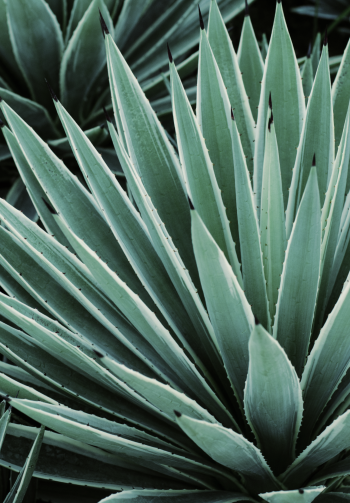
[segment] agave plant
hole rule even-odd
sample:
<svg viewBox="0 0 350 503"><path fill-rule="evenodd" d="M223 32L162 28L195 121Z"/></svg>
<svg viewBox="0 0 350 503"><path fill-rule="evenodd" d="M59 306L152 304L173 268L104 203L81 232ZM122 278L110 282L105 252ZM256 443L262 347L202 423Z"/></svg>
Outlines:
<svg viewBox="0 0 350 503"><path fill-rule="evenodd" d="M153 104L159 116L166 119L171 109L171 99L167 89L167 76L160 73L167 70L167 56L163 49L166 40L171 42L176 55L182 62L181 72L183 77L189 76L196 69L196 53L188 58L198 41L195 19L198 0L145 0L140 4L140 0L48 0L0 0L0 93L12 108L52 147L55 152L75 174L79 173L67 139L58 119L45 83L45 78L54 85L63 104L101 154L108 165L119 177L123 174L108 134L104 128L102 106L110 106L105 50L98 17L98 9L102 13L109 30ZM6 144L3 140L0 144L0 163L1 197L5 197L9 189L8 200L28 216L37 218L13 163L12 156ZM244 0L218 0L227 23L244 8ZM194 97L192 79L188 77L185 82L190 98ZM202 2L203 14L207 19L210 1Z"/></svg>
<svg viewBox="0 0 350 503"><path fill-rule="evenodd" d="M330 83L327 39L324 45L306 109L301 75L279 2L265 64L262 60L249 17L245 16L239 57L234 50L216 1L211 0L207 32L201 16L196 115L192 110L169 47L169 71L178 156L150 104L101 17L114 118L106 114L109 133L130 188L130 199L89 139L51 89L55 108L87 186L83 185L30 126L2 99L0 106L8 126L2 125L3 135L43 225L44 230L4 200L0 200L0 280L7 294L0 294L0 351L13 363L0 362L0 389L19 417L29 418L27 424L8 423L0 463L19 471L38 431L33 420L49 429L45 432L34 476L117 492L103 501L226 503L263 500L273 503L349 501L350 447L350 346L349 342L350 308L350 206L348 165L350 156L349 55L347 50L332 88ZM250 102L259 100L256 126ZM252 88L247 96L240 64Z"/></svg>

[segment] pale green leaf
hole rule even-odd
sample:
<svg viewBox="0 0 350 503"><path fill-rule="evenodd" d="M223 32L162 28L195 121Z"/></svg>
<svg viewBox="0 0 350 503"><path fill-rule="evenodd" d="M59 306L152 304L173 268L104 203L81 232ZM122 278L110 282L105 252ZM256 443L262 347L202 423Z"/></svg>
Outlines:
<svg viewBox="0 0 350 503"><path fill-rule="evenodd" d="M198 212L209 231L230 262L241 283L240 270L234 243L232 237L223 201L205 141L184 89L173 62L170 65L173 112L180 159L186 182L187 190ZM225 110L228 121L230 110Z"/></svg>
<svg viewBox="0 0 350 503"><path fill-rule="evenodd" d="M244 292L252 308L254 314L268 331L270 329L271 323L269 309L261 248L260 235L250 179L240 139L235 120L231 120L231 125L234 159L236 196L242 264L242 268L244 283Z"/></svg>
<svg viewBox="0 0 350 503"><path fill-rule="evenodd" d="M249 342L249 366L247 380L244 395L244 405L246 416L253 430L259 446L269 465L276 474L281 473L295 458L295 445L301 423L303 407L300 384L298 377L285 352L279 344L259 323L253 330Z"/></svg>
<svg viewBox="0 0 350 503"><path fill-rule="evenodd" d="M63 48L63 41L61 29L56 18L44 0L31 0L30 4L25 0L8 0L7 5L7 12L10 37L14 54L22 72L31 94L33 100L49 108L52 107L50 96L45 83L45 77L50 82L58 82L58 75Z"/></svg>
<svg viewBox="0 0 350 503"><path fill-rule="evenodd" d="M298 375L302 375L308 351L315 308L320 270L321 240L321 229L320 220L321 212L316 167L312 167L306 187L288 243L282 274L273 332L274 336L285 350Z"/></svg>
<svg viewBox="0 0 350 503"><path fill-rule="evenodd" d="M243 475L250 486L252 492L257 493L270 490L276 490L281 488L281 486L273 474L259 450L250 442L241 435L229 429L223 427L219 425L197 420L181 414L177 419L178 424L187 435L209 456L218 463L231 469Z"/></svg>
<svg viewBox="0 0 350 503"><path fill-rule="evenodd" d="M192 210L192 238L196 258L210 318L213 325L227 373L240 406L243 406L243 392L248 369L248 341L254 322L253 314L242 289L229 263L203 223L197 212Z"/></svg>
<svg viewBox="0 0 350 503"><path fill-rule="evenodd" d="M287 245L286 238L283 197L280 166L277 141L273 119L272 110L271 110L266 131L265 149L263 169L262 192L260 222L260 237L263 259L264 270L266 282L266 288L269 305L271 321L272 326L275 314L283 264L285 257L285 252Z"/></svg>
<svg viewBox="0 0 350 503"><path fill-rule="evenodd" d="M324 486L314 487L309 486L302 489L287 491L280 491L268 493L260 494L258 495L266 501L270 503L310 503L316 499L319 495L325 488Z"/></svg>
<svg viewBox="0 0 350 503"><path fill-rule="evenodd" d="M350 41L348 43L342 57L341 63L335 79L332 86L332 99L334 114L334 126L335 148L339 146L343 130L345 123L346 115L350 97L350 88L348 84L349 80L350 62ZM349 189L347 185L346 193Z"/></svg>
<svg viewBox="0 0 350 503"><path fill-rule="evenodd" d="M294 164L305 113L305 102L299 68L286 24L282 8L282 3L278 2L276 6L276 13L267 58L265 64L259 106L259 111L257 124L254 163L254 189L256 205L260 216L261 195L265 141L265 131L268 109L268 99L271 92L274 111L274 117L281 169L282 184L285 208L288 200L288 191L292 177L292 169Z"/></svg>
<svg viewBox="0 0 350 503"><path fill-rule="evenodd" d="M328 46L324 46L320 62L314 82L309 100L294 167L292 181L289 194L286 218L286 222L287 236L289 237L308 178L314 155L316 155L317 171L317 175L320 194L321 207L323 207L330 177L333 168L334 156L334 136L333 115L331 95L331 87L328 64Z"/></svg>
<svg viewBox="0 0 350 503"><path fill-rule="evenodd" d="M224 85L227 89L227 94L231 105L234 110L235 118L239 130L241 135L241 142L247 161L248 170L252 173L253 169L254 143L255 138L254 121L244 83L239 65L239 61L234 50L233 46L216 1L214 0L211 3L208 27L208 34L209 42L222 77ZM199 120L211 157L212 149L208 143L208 136L204 130L206 120ZM216 161L212 159L214 163L214 170L217 177L220 188L224 191L220 184L216 169ZM223 198L225 206L228 199L223 193ZM228 218L232 221L232 215L228 211ZM220 125L215 122L216 129ZM210 72L208 61L206 65ZM250 58L254 58L254 52ZM235 241L236 239L235 234L233 234ZM211 92L216 92L213 88Z"/></svg>
<svg viewBox="0 0 350 503"><path fill-rule="evenodd" d="M239 46L237 54L239 65L241 71L246 93L249 98L249 103L255 123L257 121L259 101L260 97L261 85L264 68L264 63L262 57L251 21L250 16L245 16L244 19Z"/></svg>
<svg viewBox="0 0 350 503"><path fill-rule="evenodd" d="M7 431L8 426L11 418L11 407L9 407L7 411L3 414L0 420L0 451L1 451L4 441ZM7 402L3 401L2 404L6 403Z"/></svg>

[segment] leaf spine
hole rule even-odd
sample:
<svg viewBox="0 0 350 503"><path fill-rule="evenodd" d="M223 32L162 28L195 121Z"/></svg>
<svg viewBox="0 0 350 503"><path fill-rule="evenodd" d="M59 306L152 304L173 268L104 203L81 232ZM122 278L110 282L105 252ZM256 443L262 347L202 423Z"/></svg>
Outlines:
<svg viewBox="0 0 350 503"><path fill-rule="evenodd" d="M104 19L101 13L100 8L99 10L100 22L103 35L104 39L105 37L105 35L109 34L109 31L106 24Z"/></svg>
<svg viewBox="0 0 350 503"><path fill-rule="evenodd" d="M199 4L198 3L199 18L200 26L201 30L204 30L204 24L203 20L202 15Z"/></svg>
<svg viewBox="0 0 350 503"><path fill-rule="evenodd" d="M167 42L167 46L168 54L169 62L171 63L173 62L173 58L170 50L169 44Z"/></svg>

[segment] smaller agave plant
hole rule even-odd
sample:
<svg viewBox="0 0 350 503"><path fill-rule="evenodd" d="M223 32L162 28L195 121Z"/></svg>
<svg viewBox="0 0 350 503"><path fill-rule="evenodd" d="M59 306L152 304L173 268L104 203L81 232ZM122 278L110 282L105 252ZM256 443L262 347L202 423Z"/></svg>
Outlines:
<svg viewBox="0 0 350 503"><path fill-rule="evenodd" d="M0 199L0 281L8 295L0 293L0 350L13 364L0 362L0 388L12 409L42 425L40 432L35 426L9 422L10 411L1 418L1 464L20 471L22 465L33 467L40 446L34 476L114 491L104 502L171 503L231 503L241 501L280 503L325 503L350 501L350 446L350 231L350 122L349 45L332 87L328 61L328 42L325 38L315 77L309 57L302 70L303 80L312 84L306 107L301 75L279 2L266 60L262 60L248 14L245 18L239 54L235 53L216 1L211 0L207 32L201 15L196 115L192 108L168 47L172 103L178 151L177 155L153 109L121 53L101 15L114 118L106 114L109 133L130 188L129 197L90 141L51 89L52 99L86 184L81 183L47 145L2 98L0 106L7 123L1 130L45 229L37 225L5 201ZM259 102L256 125L251 101ZM253 96L247 95L245 82L250 83Z"/></svg>

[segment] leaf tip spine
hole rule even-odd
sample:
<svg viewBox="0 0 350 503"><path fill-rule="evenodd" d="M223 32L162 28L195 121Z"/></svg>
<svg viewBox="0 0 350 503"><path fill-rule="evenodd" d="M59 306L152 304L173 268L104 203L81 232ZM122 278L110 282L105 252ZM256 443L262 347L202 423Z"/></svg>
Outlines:
<svg viewBox="0 0 350 503"><path fill-rule="evenodd" d="M260 323L257 317L254 315L254 319L255 325L260 325Z"/></svg>
<svg viewBox="0 0 350 503"><path fill-rule="evenodd" d="M94 349L93 350L94 352L98 358L103 358L104 356L102 353Z"/></svg>
<svg viewBox="0 0 350 503"><path fill-rule="evenodd" d="M231 119L234 121L235 120L232 107L231 108Z"/></svg>
<svg viewBox="0 0 350 503"><path fill-rule="evenodd" d="M308 60L311 56L312 48L311 42L309 42L309 44L307 54L307 55Z"/></svg>
<svg viewBox="0 0 350 503"><path fill-rule="evenodd" d="M112 122L112 120L107 111L105 107L103 105L102 109L103 107L104 114L107 122L113 123Z"/></svg>
<svg viewBox="0 0 350 503"><path fill-rule="evenodd" d="M323 41L323 46L327 46L328 44L328 33L327 26L326 28Z"/></svg>
<svg viewBox="0 0 350 503"><path fill-rule="evenodd" d="M202 15L199 4L198 5L199 16L200 28L202 30L204 30L204 24Z"/></svg>
<svg viewBox="0 0 350 503"><path fill-rule="evenodd" d="M174 413L176 417L180 418L182 414L178 411L176 410L174 410Z"/></svg>
<svg viewBox="0 0 350 503"><path fill-rule="evenodd" d="M195 210L194 206L190 197L188 195L188 200L190 208L190 210Z"/></svg>
<svg viewBox="0 0 350 503"><path fill-rule="evenodd" d="M272 109L272 102L271 91L269 94L269 99L268 104L271 111Z"/></svg>
<svg viewBox="0 0 350 503"><path fill-rule="evenodd" d="M57 213L55 209L54 209L52 205L43 198L42 199L50 213L54 215L57 215Z"/></svg>
<svg viewBox="0 0 350 503"><path fill-rule="evenodd" d="M101 13L100 9L99 8L99 12L100 22L103 36L105 39L105 35L108 35L109 33L109 31L104 19Z"/></svg>
<svg viewBox="0 0 350 503"><path fill-rule="evenodd" d="M167 47L169 62L172 63L173 63L173 59L170 49L169 45L167 42Z"/></svg>
<svg viewBox="0 0 350 503"><path fill-rule="evenodd" d="M245 0L245 17L249 17L249 7L248 2L249 1Z"/></svg>
<svg viewBox="0 0 350 503"><path fill-rule="evenodd" d="M47 85L51 95L52 99L56 102L58 102L58 99L56 95L51 86L46 78L45 77L45 81Z"/></svg>
<svg viewBox="0 0 350 503"><path fill-rule="evenodd" d="M316 157L315 152L313 158L312 163L312 167L316 166Z"/></svg>

